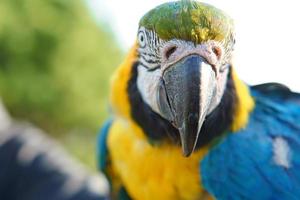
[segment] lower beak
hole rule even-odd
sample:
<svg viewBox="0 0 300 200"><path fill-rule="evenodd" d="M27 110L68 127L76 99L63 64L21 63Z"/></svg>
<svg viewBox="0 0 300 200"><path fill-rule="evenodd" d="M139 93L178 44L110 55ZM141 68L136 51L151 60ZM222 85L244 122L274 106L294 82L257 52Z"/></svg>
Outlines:
<svg viewBox="0 0 300 200"><path fill-rule="evenodd" d="M211 65L209 65L200 55L189 55L166 69L164 72L161 85L159 91L159 95L158 103L161 114L167 119L172 122L175 127L179 130L183 155L187 157L193 152L196 146L198 137L203 123L210 106L211 100L214 94L216 86L215 74Z"/></svg>

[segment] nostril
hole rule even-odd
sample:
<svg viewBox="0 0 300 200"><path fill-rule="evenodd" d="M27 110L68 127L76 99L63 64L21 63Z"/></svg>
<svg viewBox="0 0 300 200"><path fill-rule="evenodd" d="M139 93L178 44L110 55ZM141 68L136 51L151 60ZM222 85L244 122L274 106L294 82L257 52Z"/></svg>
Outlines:
<svg viewBox="0 0 300 200"><path fill-rule="evenodd" d="M212 50L218 59L220 59L222 54L222 51L220 47L215 46L215 47L212 48Z"/></svg>
<svg viewBox="0 0 300 200"><path fill-rule="evenodd" d="M168 48L165 53L166 60L167 59L169 59L172 54L177 50L177 47L175 46L171 46L173 47Z"/></svg>

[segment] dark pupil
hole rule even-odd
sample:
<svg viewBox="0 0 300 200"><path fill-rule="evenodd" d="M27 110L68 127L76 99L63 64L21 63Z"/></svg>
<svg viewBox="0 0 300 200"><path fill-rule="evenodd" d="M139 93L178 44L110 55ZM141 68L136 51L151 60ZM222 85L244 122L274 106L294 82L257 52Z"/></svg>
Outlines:
<svg viewBox="0 0 300 200"><path fill-rule="evenodd" d="M144 40L144 38L142 34L140 37L140 41L143 42Z"/></svg>

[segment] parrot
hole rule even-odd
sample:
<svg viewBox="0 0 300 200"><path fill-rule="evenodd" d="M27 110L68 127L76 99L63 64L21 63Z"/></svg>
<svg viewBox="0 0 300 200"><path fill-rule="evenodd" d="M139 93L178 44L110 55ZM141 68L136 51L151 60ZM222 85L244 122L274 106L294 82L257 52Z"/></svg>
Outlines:
<svg viewBox="0 0 300 200"><path fill-rule="evenodd" d="M279 199L300 199L300 94L292 91L282 83L270 82L251 86L240 80L233 63L235 39L234 21L229 15L214 6L194 0L181 0L161 4L149 11L140 19L136 39L124 61L116 70L112 76L109 100L111 116L102 127L97 140L98 167L107 176L110 186L110 198L115 199L162 200L185 199L189 200L204 199L238 200L243 199ZM255 60L255 51L251 57Z"/></svg>

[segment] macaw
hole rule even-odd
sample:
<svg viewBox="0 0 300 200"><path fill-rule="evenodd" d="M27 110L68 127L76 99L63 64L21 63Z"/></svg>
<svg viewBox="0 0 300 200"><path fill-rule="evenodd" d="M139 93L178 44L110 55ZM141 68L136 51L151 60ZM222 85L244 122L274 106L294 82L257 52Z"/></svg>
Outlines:
<svg viewBox="0 0 300 200"><path fill-rule="evenodd" d="M276 83L268 83L250 87L238 78L232 63L235 40L233 20L224 12L210 5L192 0L182 0L163 4L149 11L140 20L136 41L125 60L116 71L112 79L110 101L113 116L103 127L98 139L99 167L107 176L111 184L112 198L118 199L158 200L179 199L219 199L224 200L247 199L300 199L300 95L289 90L286 86Z"/></svg>

